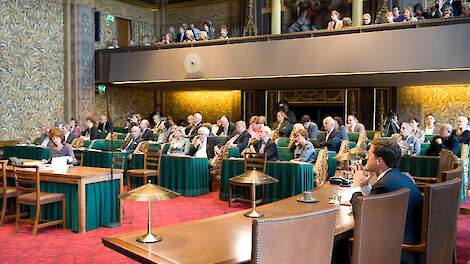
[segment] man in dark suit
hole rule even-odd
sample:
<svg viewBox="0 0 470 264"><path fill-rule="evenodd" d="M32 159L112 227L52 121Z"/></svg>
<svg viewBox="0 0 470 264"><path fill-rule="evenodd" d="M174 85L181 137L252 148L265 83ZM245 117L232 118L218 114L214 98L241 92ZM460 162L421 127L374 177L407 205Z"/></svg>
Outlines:
<svg viewBox="0 0 470 264"><path fill-rule="evenodd" d="M190 128L188 132L188 137L189 135L190 139L194 138L198 133L198 129L202 126L202 123L203 117L201 113L198 112L194 114L194 125Z"/></svg>
<svg viewBox="0 0 470 264"><path fill-rule="evenodd" d="M64 126L63 125L62 130L65 136L64 137L65 143L69 144L73 143L72 142L75 138L74 136L66 126Z"/></svg>
<svg viewBox="0 0 470 264"><path fill-rule="evenodd" d="M145 119L143 119L140 124L141 132L141 140L144 141L148 141L152 139L153 132L152 131L149 127L149 121Z"/></svg>
<svg viewBox="0 0 470 264"><path fill-rule="evenodd" d="M236 129L235 124L231 123L226 116L222 116L219 120L220 126L216 134L218 136L228 136L232 134L235 129Z"/></svg>
<svg viewBox="0 0 470 264"><path fill-rule="evenodd" d="M141 130L139 126L135 126L131 128L131 137L128 141L124 143L123 147L122 152L133 153L137 147L140 142L142 141L141 136Z"/></svg>
<svg viewBox="0 0 470 264"><path fill-rule="evenodd" d="M265 153L266 155L267 160L271 161L273 160L277 160L278 156L277 150L277 146L273 140L271 138L272 133L271 129L267 126L263 126L263 128L261 131L260 136L260 140L256 141L253 145L253 150L257 153Z"/></svg>
<svg viewBox="0 0 470 264"><path fill-rule="evenodd" d="M414 183L412 179L399 171L399 164L401 156L401 148L395 140L387 139L377 139L372 141L371 146L368 152L368 159L365 168L360 164L355 167L352 186L355 191L351 199L351 203L353 206L353 214L357 201L357 197L370 194L378 194L390 192L405 188L410 190L405 228L405 232L403 241L407 244L416 244L420 242L421 219L423 202L421 193ZM401 263L417 263L417 255L409 252L402 251ZM365 171L373 172L378 175L376 183L372 187L369 181L371 176Z"/></svg>
<svg viewBox="0 0 470 264"><path fill-rule="evenodd" d="M109 122L108 119L107 115L102 115L101 114L99 123L98 128L98 130L103 134L112 133L113 131L113 127L112 123Z"/></svg>
<svg viewBox="0 0 470 264"><path fill-rule="evenodd" d="M452 126L449 124L444 124L440 127L439 134L439 135L433 138L429 147L426 151L426 155L431 156L439 156L442 149L447 149L451 151L456 155L458 154L460 146L458 139L454 136L452 134Z"/></svg>
<svg viewBox="0 0 470 264"><path fill-rule="evenodd" d="M154 111L149 115L148 120L150 124L149 127L154 127L156 125L154 120L154 116L157 115L161 118L165 116L164 115L161 110L161 106L158 104L154 106Z"/></svg>
<svg viewBox="0 0 470 264"><path fill-rule="evenodd" d="M335 129L335 126L336 122L330 115L323 120L324 131L318 136L318 139L316 143L316 147L319 148L327 147L328 150L338 152L341 144L341 134L339 130Z"/></svg>
<svg viewBox="0 0 470 264"><path fill-rule="evenodd" d="M95 124L96 124L96 122L92 117L88 117L86 120L86 126L87 128L80 134L85 137L89 137L90 140L99 139L100 135L99 131Z"/></svg>
<svg viewBox="0 0 470 264"><path fill-rule="evenodd" d="M250 133L246 130L246 125L245 121L238 121L236 124L236 130L227 138L218 144L214 147L214 153L217 155L221 154L220 153L220 148L226 145L226 146L231 147L237 147L241 153L248 145L249 140L251 137Z"/></svg>

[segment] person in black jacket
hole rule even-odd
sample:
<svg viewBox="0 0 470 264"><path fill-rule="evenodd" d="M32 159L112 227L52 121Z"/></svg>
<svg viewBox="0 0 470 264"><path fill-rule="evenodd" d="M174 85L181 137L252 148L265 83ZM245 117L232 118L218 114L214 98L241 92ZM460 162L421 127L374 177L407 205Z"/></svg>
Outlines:
<svg viewBox="0 0 470 264"><path fill-rule="evenodd" d="M338 152L341 144L341 134L339 130L335 129L336 122L330 115L323 120L323 124L324 130L323 132L319 134L316 144L316 147L319 148L327 147L328 150Z"/></svg>
<svg viewBox="0 0 470 264"><path fill-rule="evenodd" d="M217 136L228 136L232 134L235 129L236 129L235 124L231 123L226 116L222 116L219 120L220 125L218 130L216 133Z"/></svg>
<svg viewBox="0 0 470 264"><path fill-rule="evenodd" d="M131 129L131 138L126 141L123 146L122 152L133 153L137 147L140 142L142 141L141 136L141 130L139 126L133 126Z"/></svg>
<svg viewBox="0 0 470 264"><path fill-rule="evenodd" d="M98 128L96 126L96 122L92 117L88 117L87 119L86 117L86 126L87 128L83 131L82 132L82 136L87 137L89 137L90 140L99 139L100 135Z"/></svg>
<svg viewBox="0 0 470 264"><path fill-rule="evenodd" d="M287 116L285 112L281 111L280 110L277 114L277 125L274 133L275 133L279 136L277 137L285 138L289 138L292 130L293 128L293 124L289 121Z"/></svg>
<svg viewBox="0 0 470 264"><path fill-rule="evenodd" d="M461 144L469 144L470 142L470 132L468 129L468 118L464 116L460 116L457 118L456 127L457 128L452 131L452 135L456 137Z"/></svg>
<svg viewBox="0 0 470 264"><path fill-rule="evenodd" d="M456 155L458 154L460 146L458 139L454 136L453 136L451 132L453 127L449 124L444 124L440 127L439 134L439 135L433 138L429 147L426 151L426 155L429 156L439 156L442 149L447 149L451 151Z"/></svg>
<svg viewBox="0 0 470 264"><path fill-rule="evenodd" d="M112 123L109 122L108 119L107 115L101 115L100 117L99 126L98 124L98 129L100 132L101 133L105 134L112 133L113 131L113 127Z"/></svg>
<svg viewBox="0 0 470 264"><path fill-rule="evenodd" d="M224 146L233 147L237 147L241 153L248 145L249 140L251 137L250 133L246 130L246 125L245 121L238 121L236 124L236 130L227 138L218 144L214 147L214 152L216 155L220 155L220 149Z"/></svg>
<svg viewBox="0 0 470 264"><path fill-rule="evenodd" d="M355 192L352 196L351 201L354 214L357 201L357 197L370 194L378 194L392 192L404 188L409 189L410 193L409 195L404 237L403 242L407 244L417 244L420 242L421 220L423 202L421 193L410 177L400 172L399 168L399 164L401 156L401 151L400 147L396 141L389 139L377 139L372 141L371 146L368 152L368 159L365 168L361 165L356 165L354 171L352 186ZM406 251L402 251L401 259L401 263L418 263L417 255ZM378 175L377 180L372 186L369 182L371 176L365 172L372 172Z"/></svg>
<svg viewBox="0 0 470 264"><path fill-rule="evenodd" d="M151 129L149 127L150 124L148 120L144 119L143 119L140 124L141 132L141 137L142 141L148 141L152 139L153 133Z"/></svg>
<svg viewBox="0 0 470 264"><path fill-rule="evenodd" d="M263 127L260 133L260 139L255 142L254 144L249 147L250 149L249 153L265 153L266 155L266 159L269 161L277 160L278 156L276 143L271 139L272 133L271 129L267 126L263 126Z"/></svg>

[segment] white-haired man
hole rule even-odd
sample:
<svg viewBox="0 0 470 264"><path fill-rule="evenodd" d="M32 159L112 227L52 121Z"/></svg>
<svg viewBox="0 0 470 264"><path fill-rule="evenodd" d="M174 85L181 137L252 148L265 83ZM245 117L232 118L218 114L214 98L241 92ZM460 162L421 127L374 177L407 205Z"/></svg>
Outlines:
<svg viewBox="0 0 470 264"><path fill-rule="evenodd" d="M440 128L439 135L435 136L432 140L429 148L427 149L426 154L428 156L439 156L442 149L447 149L451 151L456 155L458 154L459 148L460 147L458 139L454 136L452 134L452 126L449 124L443 124Z"/></svg>
<svg viewBox="0 0 470 264"><path fill-rule="evenodd" d="M251 137L250 133L246 130L246 125L245 121L239 121L237 122L236 123L236 130L226 139L218 144L214 148L214 152L216 155L220 155L220 148L224 146L232 147L236 147L240 149L239 150L241 153L248 145L249 140Z"/></svg>
<svg viewBox="0 0 470 264"><path fill-rule="evenodd" d="M145 119L143 119L140 124L141 132L141 137L142 141L148 141L152 139L153 132L152 131L149 127L150 125L149 121Z"/></svg>
<svg viewBox="0 0 470 264"><path fill-rule="evenodd" d="M262 130L260 131L259 138L255 143L250 146L249 152L254 153L265 153L267 160L277 160L278 156L276 143L271 139L272 135L272 130L267 126L263 126Z"/></svg>
<svg viewBox="0 0 470 264"><path fill-rule="evenodd" d="M316 147L320 148L327 147L328 150L338 152L341 142L341 136L339 130L335 129L336 122L330 115L323 120L323 126L324 130L319 136L316 145Z"/></svg>
<svg viewBox="0 0 470 264"><path fill-rule="evenodd" d="M220 126L216 134L218 136L228 136L232 134L235 129L236 129L235 124L231 123L226 116L222 116L219 120Z"/></svg>
<svg viewBox="0 0 470 264"><path fill-rule="evenodd" d="M188 132L188 136L191 138L194 138L198 133L199 129L202 125L202 123L203 117L201 113L198 112L193 115L194 123L194 124Z"/></svg>

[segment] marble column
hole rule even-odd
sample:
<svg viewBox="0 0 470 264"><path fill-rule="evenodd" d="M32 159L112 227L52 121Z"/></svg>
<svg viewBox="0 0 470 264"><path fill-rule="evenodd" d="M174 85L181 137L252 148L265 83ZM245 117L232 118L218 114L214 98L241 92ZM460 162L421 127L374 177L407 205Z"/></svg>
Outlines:
<svg viewBox="0 0 470 264"><path fill-rule="evenodd" d="M272 0L271 3L271 34L281 34L281 0Z"/></svg>
<svg viewBox="0 0 470 264"><path fill-rule="evenodd" d="M363 0L353 0L352 3L352 16L353 26L358 26L362 25L363 6Z"/></svg>

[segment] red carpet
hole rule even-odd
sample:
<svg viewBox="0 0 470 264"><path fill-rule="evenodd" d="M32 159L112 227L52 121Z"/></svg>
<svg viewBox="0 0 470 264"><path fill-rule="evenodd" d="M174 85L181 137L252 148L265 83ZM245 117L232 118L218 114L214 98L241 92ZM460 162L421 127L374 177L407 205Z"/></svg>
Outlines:
<svg viewBox="0 0 470 264"><path fill-rule="evenodd" d="M83 234L79 234L57 228L42 229L36 237L30 235L31 229L25 225L19 233L15 233L14 224L8 223L0 229L0 249L1 263L39 263L43 264L52 263L134 263L133 261L103 246L100 239L104 236L146 229L146 203L124 201L125 214L123 223L121 227L112 229L100 228ZM210 193L210 194L194 198L181 197L176 199L153 204L153 218L154 226L160 226L190 221L240 210L242 206L228 208L227 203L218 200L218 193ZM459 219L457 245L459 263L465 264L470 257L470 216L461 216Z"/></svg>

